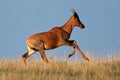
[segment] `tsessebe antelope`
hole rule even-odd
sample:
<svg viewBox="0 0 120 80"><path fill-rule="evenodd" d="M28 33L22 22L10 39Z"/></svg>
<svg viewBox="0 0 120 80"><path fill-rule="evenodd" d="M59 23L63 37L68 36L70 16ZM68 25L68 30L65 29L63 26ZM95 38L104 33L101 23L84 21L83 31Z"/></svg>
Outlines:
<svg viewBox="0 0 120 80"><path fill-rule="evenodd" d="M74 9L70 10L72 11L73 15L65 24L60 27L54 27L50 30L46 32L38 33L31 36L26 40L26 43L28 50L22 57L23 60L26 65L26 58L30 56L36 52L37 51L39 51L43 60L47 63L50 63L47 58L45 52L45 50L48 50L56 48L60 46L63 46L64 45L73 47L72 53L68 55L70 56L69 57L73 56L75 53L75 49L77 49L78 50L80 54L84 59L89 61L89 60L83 53L78 46L75 40L69 40L70 36L72 31L75 26L80 27L81 29L85 28L85 27L80 20L78 15L76 11Z"/></svg>

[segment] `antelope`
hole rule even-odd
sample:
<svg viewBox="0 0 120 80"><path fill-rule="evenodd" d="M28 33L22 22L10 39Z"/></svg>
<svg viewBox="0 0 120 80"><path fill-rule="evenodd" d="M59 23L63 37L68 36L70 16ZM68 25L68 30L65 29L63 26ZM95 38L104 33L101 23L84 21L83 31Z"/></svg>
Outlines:
<svg viewBox="0 0 120 80"><path fill-rule="evenodd" d="M85 27L80 20L78 15L76 11L73 9L71 10L73 14L70 18L65 24L60 27L54 27L50 30L46 32L42 32L40 33L34 34L27 39L26 42L26 43L28 50L22 57L22 59L25 65L26 63L26 59L30 56L34 54L35 52L39 51L40 55L41 53L42 60L46 62L46 63L50 63L46 56L45 50L48 50L56 48L62 46L69 46L73 47L71 54L70 53L68 57L70 57L74 55L75 53L75 49L77 49L80 54L85 60L89 61L88 57L86 57L80 49L75 40L69 40L70 38L71 33L74 27L76 26L82 29L86 28Z"/></svg>

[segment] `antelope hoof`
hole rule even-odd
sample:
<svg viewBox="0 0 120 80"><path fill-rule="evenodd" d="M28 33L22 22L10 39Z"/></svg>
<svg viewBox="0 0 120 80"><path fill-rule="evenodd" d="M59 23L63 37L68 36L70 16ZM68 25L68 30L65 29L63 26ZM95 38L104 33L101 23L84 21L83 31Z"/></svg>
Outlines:
<svg viewBox="0 0 120 80"><path fill-rule="evenodd" d="M89 61L88 57L85 57L83 58L87 61Z"/></svg>
<svg viewBox="0 0 120 80"><path fill-rule="evenodd" d="M26 58L24 57L22 57L22 60L25 65L26 65Z"/></svg>
<svg viewBox="0 0 120 80"><path fill-rule="evenodd" d="M73 54L69 54L68 58L70 58L72 55Z"/></svg>
<svg viewBox="0 0 120 80"><path fill-rule="evenodd" d="M69 58L74 55L75 55L75 50L73 50L71 54L69 54L68 58Z"/></svg>

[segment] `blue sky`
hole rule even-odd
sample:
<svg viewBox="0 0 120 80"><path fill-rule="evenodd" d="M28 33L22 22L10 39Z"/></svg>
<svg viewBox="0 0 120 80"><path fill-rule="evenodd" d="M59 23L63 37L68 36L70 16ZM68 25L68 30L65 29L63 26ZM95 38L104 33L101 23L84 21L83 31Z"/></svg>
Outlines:
<svg viewBox="0 0 120 80"><path fill-rule="evenodd" d="M8 57L12 58L19 57L24 53L27 51L26 45L25 42L27 38L28 37L33 34L36 33L40 32L47 31L53 27L56 26L60 26L64 24L72 15L71 11L69 10L73 8L77 11L82 22L84 24L86 28L82 30L76 27L73 31L71 37L71 39L75 39L82 50L83 52L90 51L91 53L95 51L109 51L113 49L114 50L120 51L120 4L120 0L70 0L49 0L51 1L45 0L0 0L0 57ZM49 51L47 51L47 54L52 54L61 56L70 53L72 48L68 47L60 47L60 48Z"/></svg>

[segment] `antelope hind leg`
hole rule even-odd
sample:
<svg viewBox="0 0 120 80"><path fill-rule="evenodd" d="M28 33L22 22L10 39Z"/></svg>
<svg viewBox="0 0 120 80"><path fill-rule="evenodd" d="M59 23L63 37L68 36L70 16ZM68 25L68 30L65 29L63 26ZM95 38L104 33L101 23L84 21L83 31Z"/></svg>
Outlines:
<svg viewBox="0 0 120 80"><path fill-rule="evenodd" d="M44 49L40 48L42 49L39 49L40 55L41 53L42 60L49 64L53 67L55 67L55 65L50 62L49 61L46 56Z"/></svg>
<svg viewBox="0 0 120 80"><path fill-rule="evenodd" d="M40 48L42 49L39 49L40 55L41 53L42 60L46 62L46 63L50 63L49 62L46 56L44 49Z"/></svg>
<svg viewBox="0 0 120 80"><path fill-rule="evenodd" d="M26 65L26 59L28 55L28 52L27 52L22 56L22 60L25 65Z"/></svg>
<svg viewBox="0 0 120 80"><path fill-rule="evenodd" d="M28 48L28 52L25 53L22 57L22 59L25 65L26 65L26 61L27 57L28 57L35 53L37 51L30 48L27 46Z"/></svg>

